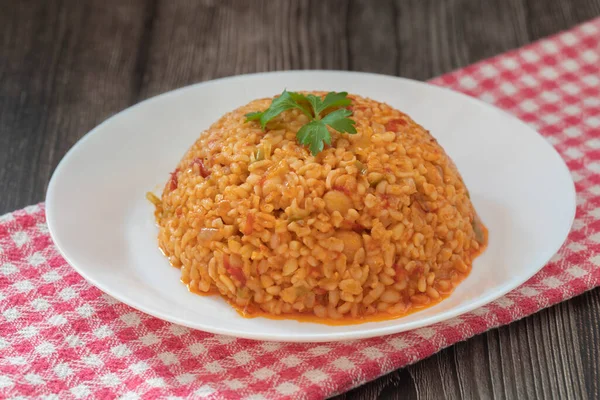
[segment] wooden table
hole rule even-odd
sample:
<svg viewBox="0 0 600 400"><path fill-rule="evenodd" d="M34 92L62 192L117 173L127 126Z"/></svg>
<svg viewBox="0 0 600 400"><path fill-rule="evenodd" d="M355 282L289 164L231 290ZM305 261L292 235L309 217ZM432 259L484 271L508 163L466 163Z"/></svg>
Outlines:
<svg viewBox="0 0 600 400"><path fill-rule="evenodd" d="M525 44L600 15L600 0L503 0L293 1L73 0L58 1L0 0L0 214L43 200L50 176L62 156L81 136L106 118L145 98L192 83L230 75L271 70L304 69L334 69L376 72L424 80ZM347 399L386 398L522 398L535 399L600 398L600 288L525 319L491 331L451 347L419 363L397 371L340 396Z"/></svg>

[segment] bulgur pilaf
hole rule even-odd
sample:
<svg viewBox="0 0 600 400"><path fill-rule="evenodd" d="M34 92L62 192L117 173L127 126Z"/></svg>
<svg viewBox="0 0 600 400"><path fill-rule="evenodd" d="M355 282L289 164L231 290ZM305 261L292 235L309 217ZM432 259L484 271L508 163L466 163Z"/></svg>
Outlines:
<svg viewBox="0 0 600 400"><path fill-rule="evenodd" d="M166 184L161 199L149 194L156 207L160 247L172 265L181 269L181 279L195 294L221 294L245 316L265 315L327 322L350 323L398 317L436 303L446 296L469 274L473 260L487 244L487 231L478 218L464 183L454 164L431 134L405 114L385 104L355 95L350 95L357 134L341 134L330 129L332 144L315 156L296 140L296 133L310 119L297 109L285 111L270 122L263 132L258 122L247 122L244 114L268 108L273 98L258 99L225 115L205 131L185 155Z"/></svg>

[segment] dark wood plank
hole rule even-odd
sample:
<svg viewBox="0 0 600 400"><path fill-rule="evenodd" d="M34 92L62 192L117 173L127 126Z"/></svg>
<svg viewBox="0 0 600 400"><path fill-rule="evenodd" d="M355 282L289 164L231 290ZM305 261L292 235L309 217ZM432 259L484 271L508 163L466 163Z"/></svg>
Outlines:
<svg viewBox="0 0 600 400"><path fill-rule="evenodd" d="M71 0L62 2L4 1L0 5L0 26L2 41L0 72L0 174L0 214L43 200L48 182L52 172L64 154L77 140L105 118L132 104L132 84L135 78L136 51L144 31L144 15L147 1L107 1L83 2Z"/></svg>
<svg viewBox="0 0 600 400"><path fill-rule="evenodd" d="M71 145L97 123L139 100L195 82L249 72L312 68L361 70L402 76L424 80L525 44L600 15L600 0L493 0L487 1L455 0L332 0L248 1L186 0L34 1L0 0L0 194L0 214L42 200L52 170ZM600 288L525 319L478 336L444 350L426 360L394 372L340 396L347 399L397 398L456 399L465 398L600 399Z"/></svg>
<svg viewBox="0 0 600 400"><path fill-rule="evenodd" d="M600 3L596 0L556 1L534 0L525 0L527 16L528 29L532 38L535 39L551 35L560 30L566 29L574 24L579 23L600 15Z"/></svg>
<svg viewBox="0 0 600 400"><path fill-rule="evenodd" d="M158 17L152 38L152 48L144 78L145 83L142 97L149 97L179 87L201 81L245 73L294 69L348 69L346 30L346 18L348 3L343 0L322 2L316 1L241 2L234 0L221 2L207 1L178 2L160 1L157 8Z"/></svg>

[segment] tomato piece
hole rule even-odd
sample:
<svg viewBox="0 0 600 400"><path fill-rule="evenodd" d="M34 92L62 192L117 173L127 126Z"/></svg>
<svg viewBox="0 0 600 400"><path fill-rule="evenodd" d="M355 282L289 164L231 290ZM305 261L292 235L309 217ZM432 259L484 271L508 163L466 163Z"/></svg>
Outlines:
<svg viewBox="0 0 600 400"><path fill-rule="evenodd" d="M246 278L241 268L236 266L233 266L230 264L229 255L225 254L223 257L223 261L225 270L234 278L239 281L244 286L246 282Z"/></svg>
<svg viewBox="0 0 600 400"><path fill-rule="evenodd" d="M169 183L170 190L172 191L176 189L178 185L178 175L177 175L180 170L180 168L176 168L171 174L171 175Z"/></svg>
<svg viewBox="0 0 600 400"><path fill-rule="evenodd" d="M366 229L364 226L358 223L354 222L352 225L352 230L357 233L360 234L362 234Z"/></svg>
<svg viewBox="0 0 600 400"><path fill-rule="evenodd" d="M316 287L318 288L314 288L313 291L315 294L316 295L323 295L328 292L324 289L320 288Z"/></svg>
<svg viewBox="0 0 600 400"><path fill-rule="evenodd" d="M192 162L192 166L194 165L198 165L200 175L204 178L208 177L211 173L211 172L204 164L203 160L199 158L195 158Z"/></svg>
<svg viewBox="0 0 600 400"><path fill-rule="evenodd" d="M237 280L243 285L247 284L246 283L246 278L241 268L235 267L231 267L227 269L226 269L229 274Z"/></svg>
<svg viewBox="0 0 600 400"><path fill-rule="evenodd" d="M407 122L403 119L394 119L389 121L385 124L385 128L387 131L398 132L401 126L406 126Z"/></svg>
<svg viewBox="0 0 600 400"><path fill-rule="evenodd" d="M253 231L254 220L255 220L254 214L250 213L247 216L246 222L243 233L246 235L251 235Z"/></svg>
<svg viewBox="0 0 600 400"><path fill-rule="evenodd" d="M406 271L403 266L396 264L395 267L396 276L395 274L396 281L401 281L406 279L407 275Z"/></svg>

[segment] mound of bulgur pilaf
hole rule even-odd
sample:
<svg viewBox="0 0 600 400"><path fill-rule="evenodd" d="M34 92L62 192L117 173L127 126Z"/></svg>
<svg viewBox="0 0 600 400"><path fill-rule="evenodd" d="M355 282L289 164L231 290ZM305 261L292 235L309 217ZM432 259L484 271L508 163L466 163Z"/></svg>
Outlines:
<svg viewBox="0 0 600 400"><path fill-rule="evenodd" d="M172 264L181 269L181 279L194 292L202 294L219 293L245 315L316 316L316 320L362 321L397 317L436 302L449 293L470 272L473 259L486 245L486 231L476 215L467 190L454 164L434 138L406 115L388 105L350 94L357 135L341 134L331 130L332 143L315 157L296 140L296 133L309 119L298 110L286 111L271 121L264 132L258 122L246 122L245 113L267 109L273 98L256 100L224 116L204 132L183 158L165 186L161 199L153 197L159 229L159 246Z"/></svg>

